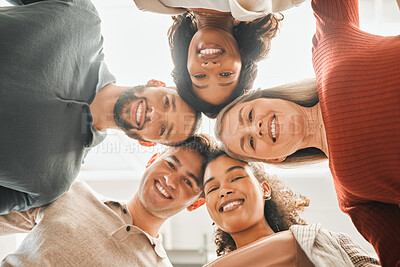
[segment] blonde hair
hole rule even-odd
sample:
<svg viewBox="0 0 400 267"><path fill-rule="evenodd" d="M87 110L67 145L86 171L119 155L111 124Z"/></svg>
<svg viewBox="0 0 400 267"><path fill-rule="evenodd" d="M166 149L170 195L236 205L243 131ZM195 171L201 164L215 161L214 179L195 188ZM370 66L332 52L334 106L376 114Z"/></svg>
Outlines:
<svg viewBox="0 0 400 267"><path fill-rule="evenodd" d="M221 139L222 125L227 113L236 105L242 103L249 102L256 99L261 98L283 99L284 100L290 101L304 107L311 107L319 103L317 86L315 78L309 78L303 80L274 87L266 89L259 89L251 91L240 97L221 110L216 120L215 135L222 143L223 150L230 156L237 159L248 162L255 161L264 161L261 159L238 155L229 150ZM297 151L289 156L282 162L272 164L281 165L293 166L307 163L314 163L319 162L327 158L325 154L320 150L316 148L306 148Z"/></svg>

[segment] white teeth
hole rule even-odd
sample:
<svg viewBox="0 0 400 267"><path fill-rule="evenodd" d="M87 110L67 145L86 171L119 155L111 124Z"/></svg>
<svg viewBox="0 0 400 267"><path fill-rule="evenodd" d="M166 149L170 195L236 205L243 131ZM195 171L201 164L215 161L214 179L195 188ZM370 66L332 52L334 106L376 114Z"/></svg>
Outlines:
<svg viewBox="0 0 400 267"><path fill-rule="evenodd" d="M243 202L244 201L234 201L232 202L231 202L226 205L222 207L222 210L223 212L229 209L229 208L233 208L232 207L241 205Z"/></svg>
<svg viewBox="0 0 400 267"><path fill-rule="evenodd" d="M271 123L271 133L273 138L276 138L276 133L275 124L276 120L275 116L274 116Z"/></svg>
<svg viewBox="0 0 400 267"><path fill-rule="evenodd" d="M156 182L156 187L164 197L169 198L171 197L161 185L159 182Z"/></svg>
<svg viewBox="0 0 400 267"><path fill-rule="evenodd" d="M208 55L213 54L217 54L222 52L222 50L220 49L202 49L201 51L200 49L200 54Z"/></svg>
<svg viewBox="0 0 400 267"><path fill-rule="evenodd" d="M141 116L143 104L143 102L141 102L138 107L137 111L136 118L137 125L141 124L140 123Z"/></svg>

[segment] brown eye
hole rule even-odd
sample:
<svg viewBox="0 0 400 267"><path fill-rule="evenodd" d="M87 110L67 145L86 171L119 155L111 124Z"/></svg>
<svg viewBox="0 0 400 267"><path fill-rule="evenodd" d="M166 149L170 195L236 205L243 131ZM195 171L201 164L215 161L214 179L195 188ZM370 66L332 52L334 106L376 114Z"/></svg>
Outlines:
<svg viewBox="0 0 400 267"><path fill-rule="evenodd" d="M250 110L248 117L250 123L251 121L252 123L253 117L253 110Z"/></svg>
<svg viewBox="0 0 400 267"><path fill-rule="evenodd" d="M169 98L167 96L164 103L164 109L167 110L170 104Z"/></svg>
<svg viewBox="0 0 400 267"><path fill-rule="evenodd" d="M204 78L207 76L204 74L196 74L198 75L194 75L192 76L199 79Z"/></svg>
<svg viewBox="0 0 400 267"><path fill-rule="evenodd" d="M219 74L220 76L225 77L229 77L233 75L233 73L231 72L223 72Z"/></svg>
<svg viewBox="0 0 400 267"><path fill-rule="evenodd" d="M254 146L254 141L253 137L250 137L249 141L250 147L254 150L255 149Z"/></svg>
<svg viewBox="0 0 400 267"><path fill-rule="evenodd" d="M164 133L166 129L166 128L165 124L162 124L161 127L160 135L161 137Z"/></svg>

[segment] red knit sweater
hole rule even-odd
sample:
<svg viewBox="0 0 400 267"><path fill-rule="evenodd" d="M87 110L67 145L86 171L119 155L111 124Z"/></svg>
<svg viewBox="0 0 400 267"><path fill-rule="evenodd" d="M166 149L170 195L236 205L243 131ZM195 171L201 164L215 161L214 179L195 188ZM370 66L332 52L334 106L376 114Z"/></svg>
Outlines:
<svg viewBox="0 0 400 267"><path fill-rule="evenodd" d="M374 247L383 266L400 266L400 36L388 37L377 36L359 30L358 0L313 0L312 5L317 24L317 29L313 39L313 62L319 90L319 97L325 125L329 151L329 162L341 210L348 214L359 231Z"/></svg>

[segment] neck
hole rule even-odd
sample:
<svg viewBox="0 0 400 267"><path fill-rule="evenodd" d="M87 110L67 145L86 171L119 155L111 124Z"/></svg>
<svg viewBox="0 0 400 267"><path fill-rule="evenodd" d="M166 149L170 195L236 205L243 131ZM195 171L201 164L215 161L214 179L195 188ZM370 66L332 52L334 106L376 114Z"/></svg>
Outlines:
<svg viewBox="0 0 400 267"><path fill-rule="evenodd" d="M266 220L264 218L262 221L251 227L243 231L235 233L230 234L234 240L237 248L239 248L254 242L260 239L261 238L271 235L275 233L268 224Z"/></svg>
<svg viewBox="0 0 400 267"><path fill-rule="evenodd" d="M111 128L118 129L117 125L115 123L113 114L114 106L118 98L122 92L129 87L118 86L113 83L109 83L104 87L96 94L95 98L91 104L90 103L90 108L93 119L93 124L96 129L100 131Z"/></svg>
<svg viewBox="0 0 400 267"><path fill-rule="evenodd" d="M234 21L234 19L231 14L232 13L226 12L221 12L213 10L203 9L191 9L194 13L197 20L198 28L199 29L210 27L216 27L224 30L230 33L232 33Z"/></svg>
<svg viewBox="0 0 400 267"><path fill-rule="evenodd" d="M157 217L153 215L144 207L137 194L127 202L127 207L133 219L132 224L141 229L150 235L154 237L158 237L158 233L160 228L166 219Z"/></svg>
<svg viewBox="0 0 400 267"><path fill-rule="evenodd" d="M307 121L307 135L308 133L307 144L303 147L315 147L319 149L325 153L325 155L328 155L328 151L327 144L325 128L323 121L321 109L318 102L316 105L310 108L306 108L306 112L308 120Z"/></svg>

